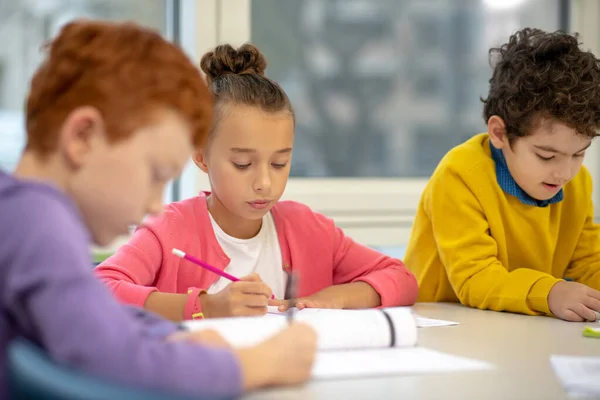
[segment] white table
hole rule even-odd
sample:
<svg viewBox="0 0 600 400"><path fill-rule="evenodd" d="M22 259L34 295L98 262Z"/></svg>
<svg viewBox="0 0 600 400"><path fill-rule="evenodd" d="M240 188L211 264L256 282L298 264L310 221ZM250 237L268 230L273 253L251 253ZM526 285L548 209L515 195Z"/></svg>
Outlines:
<svg viewBox="0 0 600 400"><path fill-rule="evenodd" d="M569 398L558 382L551 368L549 355L554 354L600 356L600 339L582 337L583 323L570 323L547 317L536 317L473 309L454 304L437 303L420 303L414 306L415 313L427 317L460 322L458 326L419 328L419 345L425 347L457 355L490 362L496 367L489 371L465 372L404 376L393 376L365 379L321 381L313 381L301 387L260 391L244 397L248 399L307 399L339 400L354 399L475 399L479 400L496 399L510 400L539 399L548 400Z"/></svg>

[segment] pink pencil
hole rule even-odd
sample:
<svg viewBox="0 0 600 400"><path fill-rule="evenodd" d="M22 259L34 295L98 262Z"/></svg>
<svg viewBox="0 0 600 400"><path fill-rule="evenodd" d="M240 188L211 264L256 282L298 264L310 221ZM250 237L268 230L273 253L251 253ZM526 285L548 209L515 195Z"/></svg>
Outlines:
<svg viewBox="0 0 600 400"><path fill-rule="evenodd" d="M231 281L239 281L239 278L229 274L209 264L208 264L201 260L186 253L179 249L173 248L172 251L173 254L179 257L187 260L218 275L227 279ZM273 294L270 299L276 299Z"/></svg>

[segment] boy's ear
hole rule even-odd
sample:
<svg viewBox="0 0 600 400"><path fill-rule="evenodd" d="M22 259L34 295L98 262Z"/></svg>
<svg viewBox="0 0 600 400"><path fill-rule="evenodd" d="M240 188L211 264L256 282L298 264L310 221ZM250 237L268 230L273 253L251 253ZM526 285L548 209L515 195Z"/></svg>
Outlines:
<svg viewBox="0 0 600 400"><path fill-rule="evenodd" d="M64 156L69 165L77 169L83 165L94 147L101 141L106 141L104 121L99 111L95 107L86 106L75 109L68 114L60 130L60 136L59 141L60 151Z"/></svg>
<svg viewBox="0 0 600 400"><path fill-rule="evenodd" d="M206 161L206 153L205 149L202 148L193 153L192 158L194 162L203 172L208 173L208 169Z"/></svg>
<svg viewBox="0 0 600 400"><path fill-rule="evenodd" d="M499 149L503 148L508 145L508 138L506 135L506 127L505 123L501 117L495 115L490 117L488 121L488 134L490 138L491 143L495 148Z"/></svg>

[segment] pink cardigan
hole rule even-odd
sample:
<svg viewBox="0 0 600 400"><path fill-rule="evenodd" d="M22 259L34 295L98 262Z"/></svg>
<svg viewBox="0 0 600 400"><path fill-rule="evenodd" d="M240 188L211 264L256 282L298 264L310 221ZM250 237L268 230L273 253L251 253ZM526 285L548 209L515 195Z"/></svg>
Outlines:
<svg viewBox="0 0 600 400"><path fill-rule="evenodd" d="M137 229L130 241L94 270L122 302L142 307L151 292L186 293L189 287L207 288L217 280L219 276L171 254L172 247L178 248L220 269L225 269L230 260L219 245L212 228L206 202L205 194L168 205L162 215L150 218L145 224ZM382 307L410 305L416 302L418 289L415 277L401 262L355 242L336 226L332 220L311 210L308 206L292 201L281 201L274 205L272 212L280 243L284 270L297 270L302 278L299 282L299 296L308 296L332 285L360 281L367 282L381 295Z"/></svg>

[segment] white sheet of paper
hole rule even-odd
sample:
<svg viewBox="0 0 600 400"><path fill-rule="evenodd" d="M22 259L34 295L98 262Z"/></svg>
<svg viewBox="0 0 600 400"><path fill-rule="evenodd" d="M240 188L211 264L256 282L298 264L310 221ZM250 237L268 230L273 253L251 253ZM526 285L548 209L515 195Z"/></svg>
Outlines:
<svg viewBox="0 0 600 400"><path fill-rule="evenodd" d="M445 320L433 319L417 315L415 315L417 327L419 328L428 327L454 326L459 324L458 322Z"/></svg>
<svg viewBox="0 0 600 400"><path fill-rule="evenodd" d="M600 357L582 357L558 355L552 355L550 360L553 369L565 391L571 394L581 396L600 396Z"/></svg>
<svg viewBox="0 0 600 400"><path fill-rule="evenodd" d="M343 351L326 351L318 352L312 372L313 379L338 379L369 376L418 374L475 370L488 370L494 367L489 363L456 356L420 347L412 348L396 348L361 350Z"/></svg>
<svg viewBox="0 0 600 400"><path fill-rule="evenodd" d="M344 342L350 341L353 346L376 347L389 345L389 337L381 334L382 330L387 332L387 323L382 313L377 313L348 310L306 309L297 312L294 318L299 321L309 322L320 333L319 346L311 376L315 379L338 379L387 375L421 374L473 370L484 370L494 368L491 364L415 346L416 340L415 318L411 310L405 307L387 309L389 317L397 323L396 341L399 345L410 346L392 348L386 347L346 350ZM216 328L230 343L238 346L255 344L279 331L288 325L284 315L274 307L270 307L265 317L233 318L213 320L190 321L185 323L190 329ZM455 324L451 321L424 319L428 326ZM349 337L338 336L341 332L353 332Z"/></svg>

